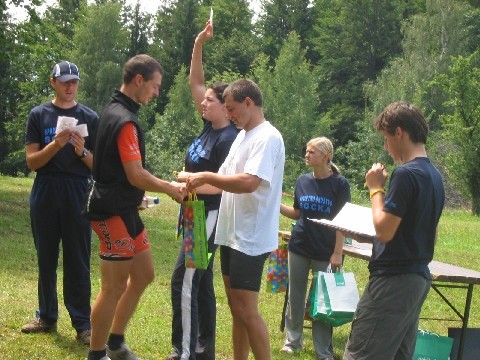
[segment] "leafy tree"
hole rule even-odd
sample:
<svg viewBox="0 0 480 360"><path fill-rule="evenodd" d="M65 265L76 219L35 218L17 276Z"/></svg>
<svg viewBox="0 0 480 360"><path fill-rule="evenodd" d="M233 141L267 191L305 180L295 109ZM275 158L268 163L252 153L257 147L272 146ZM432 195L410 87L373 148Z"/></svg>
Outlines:
<svg viewBox="0 0 480 360"><path fill-rule="evenodd" d="M46 12L46 15L64 36L69 39L73 39L74 26L78 20L82 17L84 9L87 4L87 0L58 0L58 6L49 6Z"/></svg>
<svg viewBox="0 0 480 360"><path fill-rule="evenodd" d="M314 28L314 37L310 40L314 49L317 53L319 73L319 93L322 100L321 112L330 111L337 119L338 123L334 136L337 146L344 145L350 140L355 140L354 124L362 119L365 102L363 95L363 85L365 81L374 80L378 74L393 56L401 52L401 35L400 28L404 7L399 7L400 2L393 2L389 0L346 0L342 1L328 0L316 0L314 6L318 20Z"/></svg>
<svg viewBox="0 0 480 360"><path fill-rule="evenodd" d="M108 101L114 88L118 87L121 83L122 75L122 68L126 58L128 39L128 31L121 25L120 13L122 5L118 3L107 3L103 5L89 5L86 10L86 16L79 21L75 28L74 39L75 48L72 55L81 72L82 81L79 91L79 99L88 106L100 113L102 108Z"/></svg>
<svg viewBox="0 0 480 360"><path fill-rule="evenodd" d="M467 25L475 22L471 20L476 17L476 13L463 2L453 2L449 0L426 1L425 12L413 16L405 25L403 29L404 37L402 44L404 51L402 56L395 59L382 71L375 81L366 83L364 87L368 105L365 111L364 122L359 127L357 134L359 141L349 143L340 153L340 158L347 166L347 173L362 175L370 162L381 161L391 163L390 158L382 156L380 140L371 129L371 121L379 113L392 101L404 100L413 103L422 108L428 119L431 130L440 130L438 116L449 111L443 104L449 96L440 88L439 83L431 81L436 74L445 72L451 62L451 56L468 52L475 34L475 26ZM436 143L429 141L430 154L442 153L442 147L451 146L444 140ZM355 181L359 188L363 182L363 176L359 176Z"/></svg>
<svg viewBox="0 0 480 360"><path fill-rule="evenodd" d="M152 35L153 22L152 15L145 13L140 10L140 2L137 0L137 1L134 7L130 6L125 6L121 15L123 24L128 28L130 40L127 52L127 58L130 58L138 54L144 54L148 52L149 44L149 39L151 39Z"/></svg>
<svg viewBox="0 0 480 360"><path fill-rule="evenodd" d="M369 83L365 88L367 98L374 113L378 113L389 103L396 100L404 100L412 102L423 109L427 115L433 116L431 126L437 127L434 111L442 113L444 99L436 88L431 86L430 82L436 74L445 72L451 62L451 56L469 53L472 46L472 38L478 38L478 29L469 25L474 18L479 22L478 11L474 11L465 2L446 0L427 0L426 5L426 12L416 15L404 25L403 55L392 61L389 66L385 68L375 82Z"/></svg>
<svg viewBox="0 0 480 360"><path fill-rule="evenodd" d="M154 41L149 50L152 56L159 59L166 72L162 80L162 93L158 102L157 110L162 113L167 102L166 95L173 83L175 74L177 74L181 66L189 67L191 53L193 46L195 37L198 32L197 18L199 9L199 0L177 0L175 1L170 1L165 5L163 5L157 14L155 30L154 31Z"/></svg>
<svg viewBox="0 0 480 360"><path fill-rule="evenodd" d="M8 66L11 84L10 90L12 95L10 115L5 124L6 133L2 143L8 147L9 157L3 161L1 167L1 172L12 175L22 172L28 173L25 162L24 139L25 123L31 108L51 99L52 93L48 80L54 64L59 61L66 58L73 45L71 39L59 31L59 23L48 10L44 18L39 18L33 7L29 7L29 16L28 20L20 24L15 25L14 30L10 35L13 45L11 45L10 62Z"/></svg>
<svg viewBox="0 0 480 360"><path fill-rule="evenodd" d="M164 5L157 15L157 20L153 43L150 50L154 56L160 59L165 68L166 73L162 82L163 94L169 91L173 78L181 66L189 67L194 41L196 36L204 26L206 21L209 17L210 7L214 12L214 39L206 44L204 49L205 55L204 60L207 78L211 78L215 74L232 71L236 73L247 74L250 64L258 50L257 41L253 35L253 27L251 23L252 13L248 6L248 2L244 0L220 0L212 1L186 0L176 0ZM162 95L159 101L158 111L162 113L166 103L166 96Z"/></svg>
<svg viewBox="0 0 480 360"><path fill-rule="evenodd" d="M466 57L460 56L456 58L447 73L437 76L436 82L440 84L449 96L445 104L447 108L452 110L450 114L440 116L444 129L443 136L454 145L452 150L444 153L445 164L448 174L455 181L459 188L472 197L472 213L478 216L480 215L480 102L478 94L480 87L480 50Z"/></svg>
<svg viewBox="0 0 480 360"><path fill-rule="evenodd" d="M306 143L309 139L321 135L328 135L329 128L328 124L320 124L317 110L318 98L316 89L317 83L311 67L305 58L305 50L301 49L300 37L293 31L288 37L281 49L272 72L268 71L267 59L264 55L256 61L257 67L253 72L264 95L265 100L264 109L266 117L279 129L283 136L286 152L285 187L292 187L299 173L299 164L303 164L304 148Z"/></svg>
<svg viewBox="0 0 480 360"><path fill-rule="evenodd" d="M171 178L172 171L182 169L186 149L194 138L200 131L202 127L200 119L193 104L188 78L185 67L182 67L176 76L174 83L169 92L168 97L168 104L163 115L157 115L157 122L147 134L146 140L147 144L147 150L146 165L149 170L156 175L166 179Z"/></svg>
<svg viewBox="0 0 480 360"><path fill-rule="evenodd" d="M247 1L231 0L220 0L213 2L212 6L214 13L213 24L214 22L214 36L213 40L205 44L204 55L205 70L207 71L206 76L215 73L221 73L231 71L245 76L249 71L252 62L259 50L260 46L258 38L254 36L254 29L251 21L252 17L252 13L249 8ZM206 4L199 10L198 31L204 26L206 18L208 20L210 6Z"/></svg>
<svg viewBox="0 0 480 360"><path fill-rule="evenodd" d="M14 24L10 23L8 16L5 0L0 3L0 162L6 157L9 152L9 149L5 140L6 133L5 122L10 121L15 108L15 93L12 89L13 85L12 77L10 71L10 65L13 60L10 55L13 53L14 43L13 33L15 28Z"/></svg>
<svg viewBox="0 0 480 360"><path fill-rule="evenodd" d="M262 48L265 53L269 55L272 60L278 57L281 48L289 35L294 30L300 38L302 49L307 47L306 39L310 37L314 21L313 14L314 16L313 8L310 4L311 0L261 0L262 10L262 14L257 24L262 38Z"/></svg>

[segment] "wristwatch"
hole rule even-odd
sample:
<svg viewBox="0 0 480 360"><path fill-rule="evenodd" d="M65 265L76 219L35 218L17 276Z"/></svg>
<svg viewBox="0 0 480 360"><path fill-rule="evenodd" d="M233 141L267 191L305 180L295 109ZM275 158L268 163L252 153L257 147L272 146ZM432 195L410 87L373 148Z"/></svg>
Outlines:
<svg viewBox="0 0 480 360"><path fill-rule="evenodd" d="M84 148L80 156L78 157L81 159L85 158L88 154L90 152L85 148Z"/></svg>

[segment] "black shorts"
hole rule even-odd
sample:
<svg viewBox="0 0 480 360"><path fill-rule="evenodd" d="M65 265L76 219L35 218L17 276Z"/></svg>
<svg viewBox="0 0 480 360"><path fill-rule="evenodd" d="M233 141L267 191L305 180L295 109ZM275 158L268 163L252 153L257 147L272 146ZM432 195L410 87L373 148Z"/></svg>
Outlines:
<svg viewBox="0 0 480 360"><path fill-rule="evenodd" d="M251 290L249 291L259 292L265 262L270 253L267 253L256 256L250 256L226 246L220 246L220 258L222 275L230 277L230 288L234 289Z"/></svg>

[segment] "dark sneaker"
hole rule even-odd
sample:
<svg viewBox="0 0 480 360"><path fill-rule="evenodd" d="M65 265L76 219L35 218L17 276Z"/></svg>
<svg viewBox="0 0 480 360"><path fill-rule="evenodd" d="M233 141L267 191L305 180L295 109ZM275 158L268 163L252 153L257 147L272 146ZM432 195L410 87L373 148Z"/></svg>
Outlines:
<svg viewBox="0 0 480 360"><path fill-rule="evenodd" d="M139 360L139 359L130 349L124 342L119 349L115 350L110 350L108 346L106 347L107 355L111 360Z"/></svg>
<svg viewBox="0 0 480 360"><path fill-rule="evenodd" d="M173 352L169 354L169 356L165 359L168 360L180 360L180 356L177 352L173 351Z"/></svg>
<svg viewBox="0 0 480 360"><path fill-rule="evenodd" d="M76 339L81 343L88 346L90 345L90 341L91 331L90 329L85 329L87 330L81 330L77 331L77 334Z"/></svg>
<svg viewBox="0 0 480 360"><path fill-rule="evenodd" d="M57 329L57 324L56 322L52 324L47 323L46 321L39 318L35 318L30 322L25 325L21 328L21 332L26 333L44 333L55 332Z"/></svg>

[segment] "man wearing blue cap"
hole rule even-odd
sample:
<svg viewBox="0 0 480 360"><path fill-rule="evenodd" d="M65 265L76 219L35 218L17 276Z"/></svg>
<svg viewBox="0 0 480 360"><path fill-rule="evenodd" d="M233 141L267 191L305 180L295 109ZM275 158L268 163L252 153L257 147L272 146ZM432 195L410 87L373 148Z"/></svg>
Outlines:
<svg viewBox="0 0 480 360"><path fill-rule="evenodd" d="M39 307L33 320L22 327L21 331L25 333L56 332L58 316L57 271L60 244L62 241L63 269L63 290L64 302L70 316L72 325L77 332L77 340L88 345L90 341L90 312L91 286L90 275L91 229L89 221L81 214L85 194L89 184L93 162L92 152L98 125L98 116L93 110L75 101L80 78L77 66L69 61L62 61L54 66L50 82L55 94L52 101L35 107L30 112L26 127L26 162L30 170L37 171L30 197L30 212L32 233L37 254L39 271L38 284Z"/></svg>

